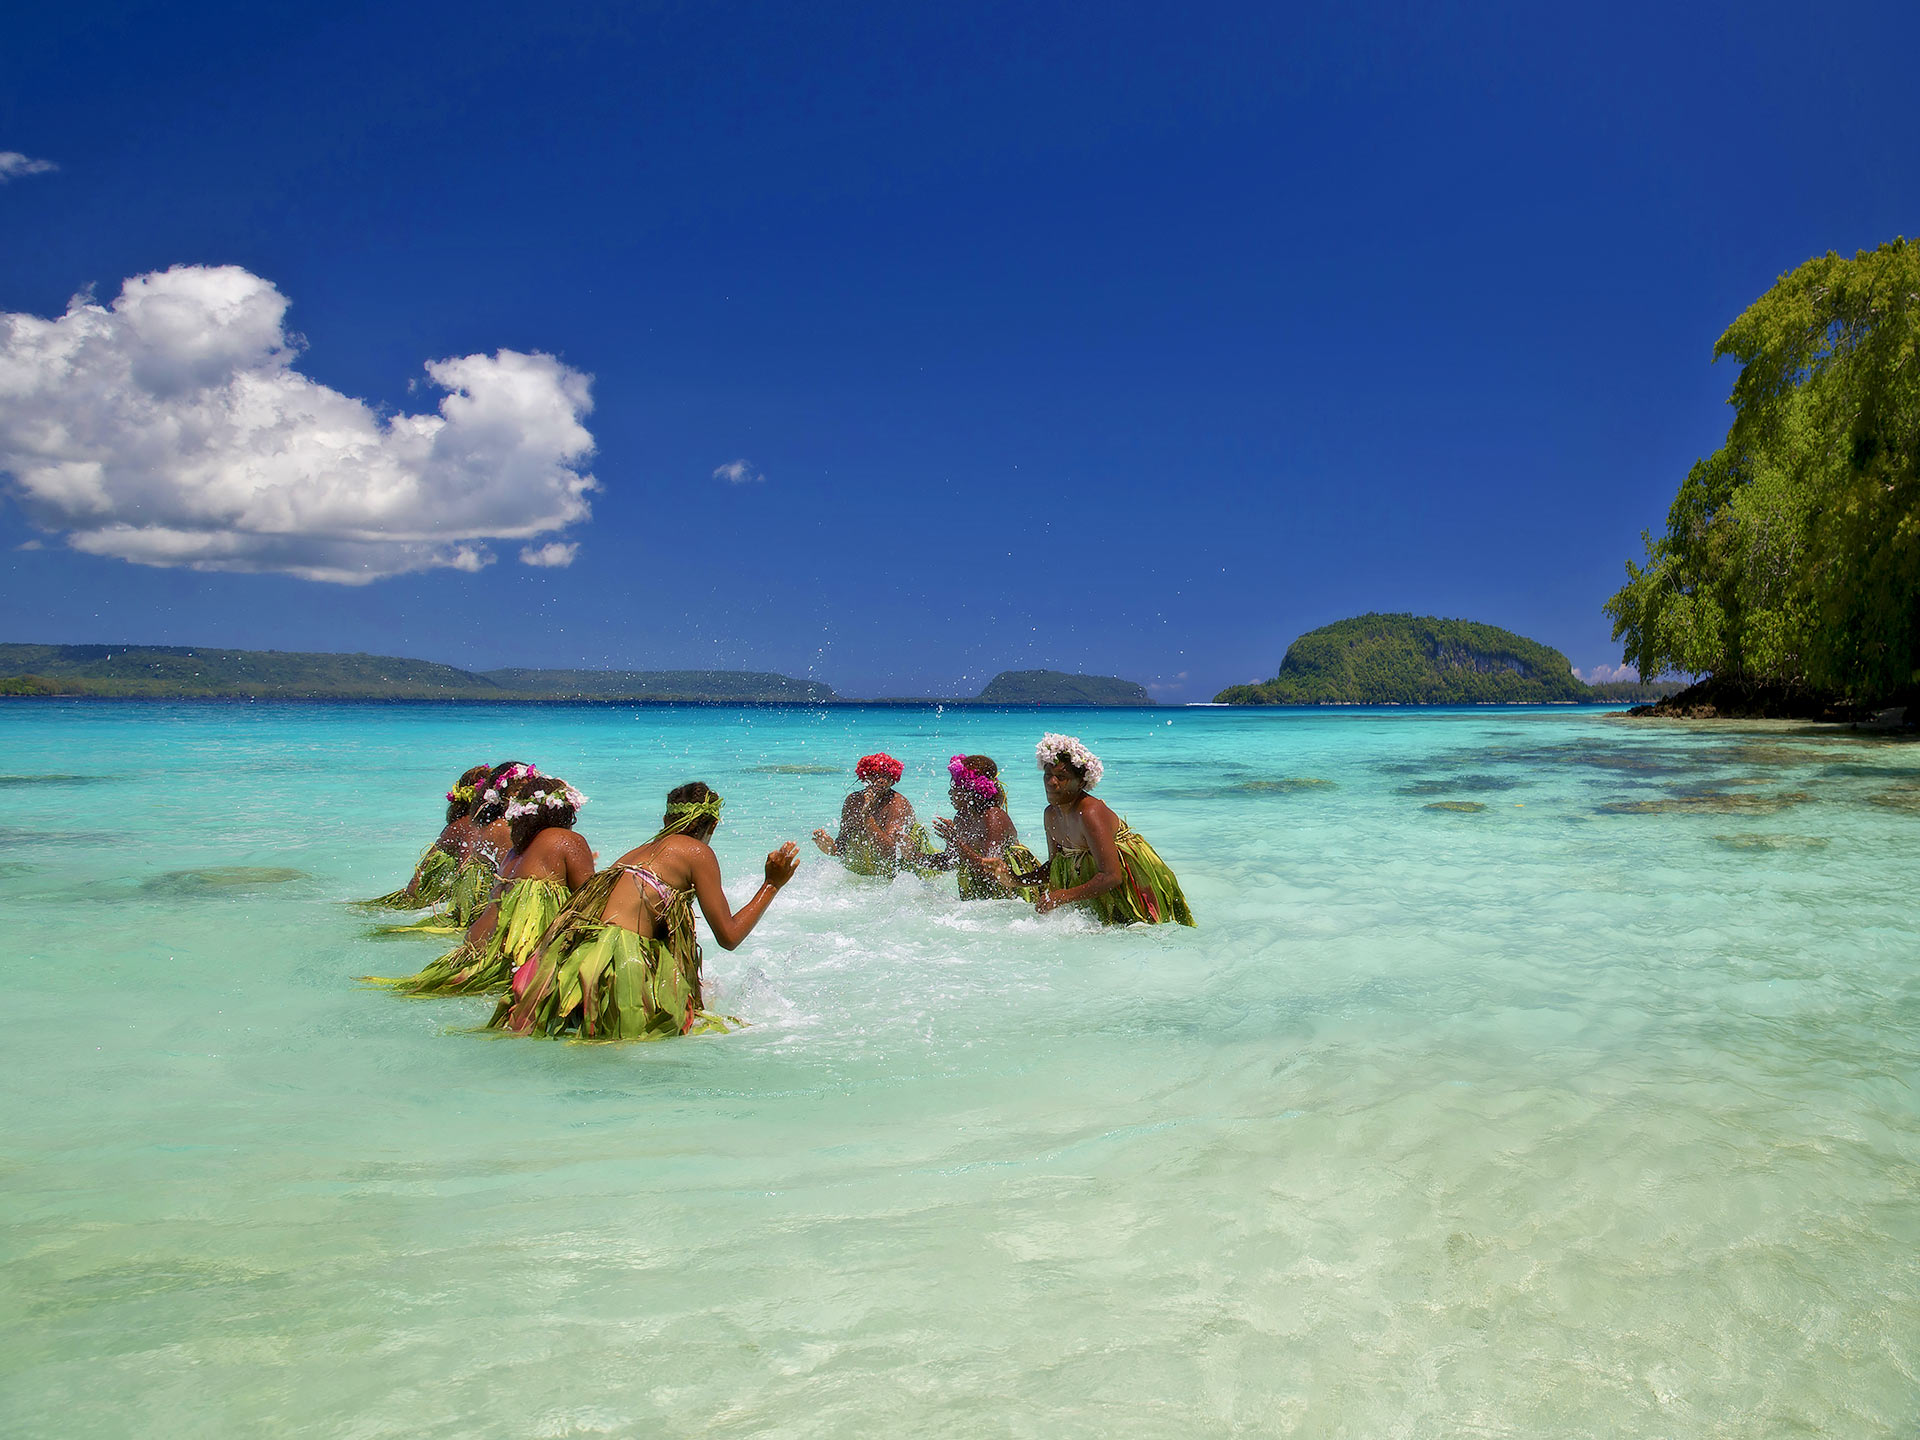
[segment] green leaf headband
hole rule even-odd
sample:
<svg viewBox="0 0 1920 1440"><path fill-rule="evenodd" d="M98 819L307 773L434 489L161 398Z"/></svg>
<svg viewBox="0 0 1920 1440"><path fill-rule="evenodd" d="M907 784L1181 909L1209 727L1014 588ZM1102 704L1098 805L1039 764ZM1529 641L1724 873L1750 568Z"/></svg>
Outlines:
<svg viewBox="0 0 1920 1440"><path fill-rule="evenodd" d="M705 800L674 802L667 806L668 824L660 831L661 836L684 833L692 828L700 821L709 817L718 820L724 801L719 794L710 794Z"/></svg>

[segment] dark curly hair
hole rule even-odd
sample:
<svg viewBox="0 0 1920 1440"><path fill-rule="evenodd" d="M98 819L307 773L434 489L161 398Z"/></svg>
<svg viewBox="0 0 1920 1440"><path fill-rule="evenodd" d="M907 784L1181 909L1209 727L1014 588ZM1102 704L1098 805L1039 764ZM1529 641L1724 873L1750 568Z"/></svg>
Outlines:
<svg viewBox="0 0 1920 1440"><path fill-rule="evenodd" d="M981 754L972 754L961 757L968 769L984 775L994 780L999 793L993 804L1002 809L1008 808L1008 796L1004 782L999 781L999 766L991 757Z"/></svg>
<svg viewBox="0 0 1920 1440"><path fill-rule="evenodd" d="M669 807L680 804L696 804L718 795L705 782L695 781L681 785L670 791L667 799ZM707 842L717 827L718 816L702 818L697 824L682 832L692 838ZM676 818L670 811L663 816L663 824L672 825Z"/></svg>
<svg viewBox="0 0 1920 1440"><path fill-rule="evenodd" d="M485 792L494 788L499 778L503 773L524 762L506 761L490 767L484 782L479 785L474 808L470 816L476 824L485 825L493 823L504 815L506 802L504 797L488 804L484 798Z"/></svg>
<svg viewBox="0 0 1920 1440"><path fill-rule="evenodd" d="M515 816L509 820L511 845L514 850L523 852L534 837L547 828L571 829L577 817L576 807L569 803L544 804L532 814ZM526 801L553 794L565 795L569 788L564 780L550 776L538 776L512 782L509 789L509 800Z"/></svg>
<svg viewBox="0 0 1920 1440"><path fill-rule="evenodd" d="M470 814L477 800L481 781L487 777L491 769L490 765L480 764L463 772L450 793L457 792L465 788L472 788L473 799L449 799L446 814L446 823L450 824Z"/></svg>

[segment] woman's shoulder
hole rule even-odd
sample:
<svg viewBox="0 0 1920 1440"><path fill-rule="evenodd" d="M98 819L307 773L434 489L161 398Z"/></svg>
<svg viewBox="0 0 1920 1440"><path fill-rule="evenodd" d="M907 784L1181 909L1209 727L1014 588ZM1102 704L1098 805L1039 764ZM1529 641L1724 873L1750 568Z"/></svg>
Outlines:
<svg viewBox="0 0 1920 1440"><path fill-rule="evenodd" d="M587 843L582 835L568 827L550 826L537 833L529 843L529 852L558 853L577 848L585 848Z"/></svg>

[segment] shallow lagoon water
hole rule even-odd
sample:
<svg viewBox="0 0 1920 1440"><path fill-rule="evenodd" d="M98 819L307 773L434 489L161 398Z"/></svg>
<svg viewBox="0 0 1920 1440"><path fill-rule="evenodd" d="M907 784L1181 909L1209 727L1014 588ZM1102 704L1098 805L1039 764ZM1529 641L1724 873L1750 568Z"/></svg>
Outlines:
<svg viewBox="0 0 1920 1440"><path fill-rule="evenodd" d="M1920 904L1920 747L1832 733L1629 724L1588 711L1086 712L18 704L0 710L8 774L0 872L11 1017L0 1212L0 1409L11 1435L773 1435L1910 1436L1920 1428ZM831 821L857 755L884 747L909 761L903 791L930 816L954 751L1000 757L1029 839L1043 803L1030 749L1041 729L1076 730L1108 763L1103 793L1181 874L1202 928L1110 932L1010 905L960 905L943 886L853 878L814 854L742 950L707 954L723 1007L754 1022L740 1035L646 1046L543 1043L476 1034L484 1001L401 1001L351 978L431 958L431 943L367 940L372 918L341 903L397 885L439 820L435 796L476 758L530 758L591 795L581 828L607 858L651 832L669 784L705 777L729 797L717 849L743 898L769 845Z"/></svg>

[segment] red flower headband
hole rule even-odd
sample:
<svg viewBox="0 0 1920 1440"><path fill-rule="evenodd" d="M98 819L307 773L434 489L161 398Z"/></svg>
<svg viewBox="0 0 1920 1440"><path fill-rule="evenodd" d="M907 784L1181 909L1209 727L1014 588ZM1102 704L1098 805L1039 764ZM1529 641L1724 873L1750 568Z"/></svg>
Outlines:
<svg viewBox="0 0 1920 1440"><path fill-rule="evenodd" d="M901 779L904 769L903 763L884 753L878 753L861 757L856 766L856 777L863 782L878 778L884 779L890 784L895 784Z"/></svg>

